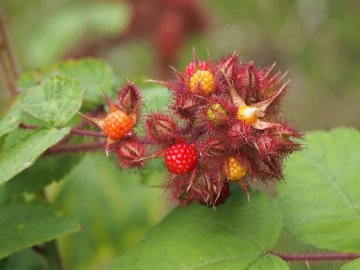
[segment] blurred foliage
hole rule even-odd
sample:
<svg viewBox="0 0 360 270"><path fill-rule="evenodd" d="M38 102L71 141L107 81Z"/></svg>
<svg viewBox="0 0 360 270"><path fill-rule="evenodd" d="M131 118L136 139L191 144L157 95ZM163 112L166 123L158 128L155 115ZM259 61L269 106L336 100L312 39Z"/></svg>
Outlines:
<svg viewBox="0 0 360 270"><path fill-rule="evenodd" d="M187 41L187 45L180 54L181 61L174 66L182 70L190 58L194 46L202 58L206 58L208 49L213 59L236 50L244 61L255 60L258 65L269 65L276 60L281 70L290 69L293 81L292 88L286 102L286 114L304 129L321 128L327 129L336 126L360 126L357 116L359 112L358 101L360 97L360 37L358 16L360 9L360 1L313 0L277 0L269 2L260 0L250 0L201 1L208 11L211 28L206 34ZM41 66L61 56L64 51L56 51L56 46L68 47L98 36L113 36L126 27L129 9L118 1L65 0L61 1L45 0L24 1L18 0L2 0L8 17L11 35L20 63L24 70ZM145 74L149 76L157 74L154 68L155 56L152 52L150 45L145 39L140 42L121 43L109 51L99 53L114 67L116 74L121 74L123 78L132 78ZM60 34L55 36L51 24L60 25Z"/></svg>

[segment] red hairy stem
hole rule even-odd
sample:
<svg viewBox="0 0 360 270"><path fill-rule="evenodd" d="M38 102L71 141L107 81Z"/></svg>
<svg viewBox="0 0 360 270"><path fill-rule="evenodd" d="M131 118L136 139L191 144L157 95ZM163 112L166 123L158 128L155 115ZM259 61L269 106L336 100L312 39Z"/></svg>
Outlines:
<svg viewBox="0 0 360 270"><path fill-rule="evenodd" d="M360 258L360 253L315 253L299 254L295 254L281 253L271 252L270 254L277 256L281 258L286 261L310 261L314 262L323 261L344 261L353 260L359 258Z"/></svg>
<svg viewBox="0 0 360 270"><path fill-rule="evenodd" d="M104 143L102 142L96 142L92 143L85 143L70 145L62 145L62 144L54 146L48 149L44 154L45 155L53 155L63 153L70 153L85 152L96 151L100 150L104 148Z"/></svg>
<svg viewBox="0 0 360 270"><path fill-rule="evenodd" d="M71 134L83 136L95 137L106 138L106 135L101 132L93 131L84 130L72 129L70 132Z"/></svg>

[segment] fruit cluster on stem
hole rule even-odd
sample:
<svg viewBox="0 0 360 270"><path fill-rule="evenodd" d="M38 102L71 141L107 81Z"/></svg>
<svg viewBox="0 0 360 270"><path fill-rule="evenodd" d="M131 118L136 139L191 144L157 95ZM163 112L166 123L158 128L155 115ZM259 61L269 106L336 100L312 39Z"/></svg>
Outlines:
<svg viewBox="0 0 360 270"><path fill-rule="evenodd" d="M258 181L264 182L281 180L283 159L291 153L301 148L299 141L302 137L302 133L296 130L290 123L283 121L279 113L279 107L288 85L285 74L271 74L276 64L264 69L257 68L253 62L241 63L236 53L217 61L200 61L194 53L193 61L188 65L183 73L175 71L175 80L163 83L171 91L173 100L168 113L151 113L145 116L146 133L140 137L133 129L139 123L140 111L142 104L141 92L132 82L128 82L120 91L117 101L107 100L109 114L103 118L85 117L102 129L107 138L105 148L107 153L111 153L117 156L121 168L143 168L151 158L163 158L170 174L163 188L169 191L171 200L180 205L185 206L193 202L197 202L209 206L215 206L224 202L230 194L230 183L237 185L248 194L251 183Z"/></svg>

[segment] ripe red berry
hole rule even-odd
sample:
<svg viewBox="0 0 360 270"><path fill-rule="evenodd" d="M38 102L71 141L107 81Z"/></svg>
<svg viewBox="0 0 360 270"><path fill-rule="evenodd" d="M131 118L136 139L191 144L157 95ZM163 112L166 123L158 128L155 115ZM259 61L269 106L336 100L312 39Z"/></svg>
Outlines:
<svg viewBox="0 0 360 270"><path fill-rule="evenodd" d="M104 120L103 124L103 128L105 133L110 139L114 140L118 140L122 138L133 128L134 124L134 120L130 117L124 112L120 110L116 111L108 114Z"/></svg>
<svg viewBox="0 0 360 270"><path fill-rule="evenodd" d="M184 143L179 143L174 145L173 145L166 150L165 159L166 165L169 171L175 174L186 174L194 169L198 161L198 155L194 146Z"/></svg>
<svg viewBox="0 0 360 270"><path fill-rule="evenodd" d="M191 77L196 71L201 70L208 71L209 69L208 63L200 61L197 63L197 66L195 62L193 62L189 63L186 67L185 69L184 76L188 79L192 78Z"/></svg>

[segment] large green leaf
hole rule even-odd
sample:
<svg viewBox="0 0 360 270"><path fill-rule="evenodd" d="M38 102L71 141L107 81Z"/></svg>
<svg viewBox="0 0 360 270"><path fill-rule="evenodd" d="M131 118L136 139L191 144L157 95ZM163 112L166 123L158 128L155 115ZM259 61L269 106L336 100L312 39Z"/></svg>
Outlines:
<svg viewBox="0 0 360 270"><path fill-rule="evenodd" d="M168 269L245 269L257 263L275 244L279 236L282 227L281 216L271 200L261 193L255 193L250 204L247 200L246 196L237 189L226 204L219 207L215 210L199 205L193 205L185 209L177 208L171 213L157 226L134 248L118 259L110 268L111 270L122 269ZM274 263L271 259L259 263L262 268L267 264L269 270ZM253 269L262 269L258 267Z"/></svg>
<svg viewBox="0 0 360 270"><path fill-rule="evenodd" d="M309 133L306 138L308 143L305 150L293 156L287 163L285 172L286 184L280 186L279 196L277 200L283 214L286 227L301 241L322 248L343 251L360 252L360 202L359 198L360 182L360 133L353 129L338 128L328 132L317 131Z"/></svg>
<svg viewBox="0 0 360 270"><path fill-rule="evenodd" d="M58 181L62 180L81 159L84 154L76 154L68 155L64 154L60 154L55 156L48 156L40 157L33 166L23 171L17 175L10 181L1 186L0 187L4 194L3 199L7 199L21 194L25 192L32 193L30 192L35 192L48 185L54 181Z"/></svg>
<svg viewBox="0 0 360 270"><path fill-rule="evenodd" d="M39 71L31 71L22 75L19 81L19 86L22 88L32 87L36 85L40 82L56 74L62 74L79 80L83 85L85 91L84 94L84 101L95 103L103 102L104 100L103 93L109 93L113 88L113 74L111 68L104 62L98 59L87 58L79 60L70 60L58 63L45 68Z"/></svg>
<svg viewBox="0 0 360 270"><path fill-rule="evenodd" d="M83 90L82 86L80 82L69 77L61 76L56 76L44 81L39 85L28 89L21 98L21 105L24 110L33 116L51 124L55 126L63 126L73 117L80 108L82 104Z"/></svg>
<svg viewBox="0 0 360 270"><path fill-rule="evenodd" d="M251 266L249 269L250 270L272 270L270 269L277 270L290 270L289 265L280 258L276 256L271 255L267 255L262 257L252 265Z"/></svg>
<svg viewBox="0 0 360 270"><path fill-rule="evenodd" d="M353 270L360 269L360 259L356 259L358 260L354 260L346 264L341 267L341 270Z"/></svg>
<svg viewBox="0 0 360 270"><path fill-rule="evenodd" d="M17 128L21 121L21 120L23 113L20 106L20 102L18 98L13 104L5 116L0 121L0 137L12 131Z"/></svg>
<svg viewBox="0 0 360 270"><path fill-rule="evenodd" d="M17 202L15 203L11 203L0 206L0 259L16 251L42 243L69 233L75 232L80 229L80 225L68 216L66 216L58 209L52 205L38 202L32 202L28 203L24 202Z"/></svg>
<svg viewBox="0 0 360 270"><path fill-rule="evenodd" d="M0 161L0 184L4 183L22 171L31 166L40 155L46 150L53 145L59 142L64 136L68 134L70 130L69 128L58 129L52 128L54 129L40 129L29 132L29 134L20 140L11 148L1 154Z"/></svg>

